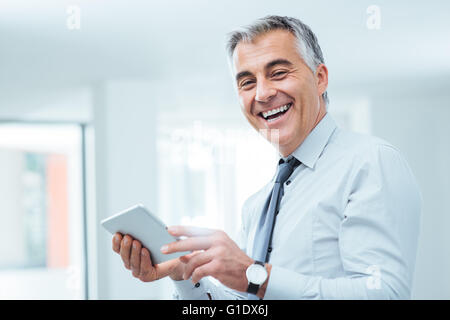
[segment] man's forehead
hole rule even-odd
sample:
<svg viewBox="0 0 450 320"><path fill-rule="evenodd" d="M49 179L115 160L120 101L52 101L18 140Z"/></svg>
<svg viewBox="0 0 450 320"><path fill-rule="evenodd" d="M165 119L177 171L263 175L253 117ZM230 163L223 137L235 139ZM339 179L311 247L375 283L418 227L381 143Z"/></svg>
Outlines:
<svg viewBox="0 0 450 320"><path fill-rule="evenodd" d="M267 63L276 59L281 59L292 60L297 56L299 57L298 51L296 45L295 36L291 33L285 30L274 30L276 31L271 31L256 37L251 41L240 41L233 52L233 71L236 73L245 68L250 68L250 67Z"/></svg>

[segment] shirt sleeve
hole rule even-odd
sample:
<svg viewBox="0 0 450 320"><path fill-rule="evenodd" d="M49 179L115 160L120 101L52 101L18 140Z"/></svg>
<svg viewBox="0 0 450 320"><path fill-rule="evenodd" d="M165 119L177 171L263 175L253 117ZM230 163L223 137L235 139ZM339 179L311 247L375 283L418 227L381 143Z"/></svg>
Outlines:
<svg viewBox="0 0 450 320"><path fill-rule="evenodd" d="M204 278L194 285L191 280L174 281L175 288L174 299L181 300L236 300L247 299L246 295L236 291L228 288L219 283L215 283L213 280L209 278Z"/></svg>
<svg viewBox="0 0 450 320"><path fill-rule="evenodd" d="M370 160L361 161L350 183L347 205L343 213L338 236L339 248L345 276L332 279L298 273L279 266L273 266L271 271L264 299L409 299L412 282L418 242L422 197L415 179L407 163L396 149L388 145L377 145L371 152Z"/></svg>

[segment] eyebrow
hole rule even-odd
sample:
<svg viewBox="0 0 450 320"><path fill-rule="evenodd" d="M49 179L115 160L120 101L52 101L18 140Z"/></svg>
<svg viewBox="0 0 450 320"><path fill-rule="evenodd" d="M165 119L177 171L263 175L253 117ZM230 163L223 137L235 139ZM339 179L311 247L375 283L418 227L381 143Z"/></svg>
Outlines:
<svg viewBox="0 0 450 320"><path fill-rule="evenodd" d="M292 64L289 60L283 59L276 59L266 64L265 69L267 70L277 65L282 65L289 66L289 67L293 66L293 62Z"/></svg>
<svg viewBox="0 0 450 320"><path fill-rule="evenodd" d="M293 66L293 62L292 64L289 60L283 59L279 58L281 59L277 59L273 60L265 65L264 69L267 70L277 65L284 65L289 67ZM244 77L253 75L251 72L247 71L241 71L243 72L239 72L236 76L236 81L238 81L242 78Z"/></svg>

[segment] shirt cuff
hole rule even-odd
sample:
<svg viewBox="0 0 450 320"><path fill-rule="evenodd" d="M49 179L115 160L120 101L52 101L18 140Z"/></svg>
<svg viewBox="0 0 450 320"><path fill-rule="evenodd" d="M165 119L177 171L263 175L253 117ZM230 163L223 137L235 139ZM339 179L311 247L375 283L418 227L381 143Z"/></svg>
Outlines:
<svg viewBox="0 0 450 320"><path fill-rule="evenodd" d="M178 281L173 281L175 287L176 293L173 297L177 299L188 300L209 300L208 292L206 288L205 281L201 280L196 284L194 285L191 280L182 280Z"/></svg>
<svg viewBox="0 0 450 320"><path fill-rule="evenodd" d="M278 300L280 299L285 300L300 299L304 298L304 294L308 285L308 277L287 269L275 266L272 266L267 286L264 297L264 300Z"/></svg>

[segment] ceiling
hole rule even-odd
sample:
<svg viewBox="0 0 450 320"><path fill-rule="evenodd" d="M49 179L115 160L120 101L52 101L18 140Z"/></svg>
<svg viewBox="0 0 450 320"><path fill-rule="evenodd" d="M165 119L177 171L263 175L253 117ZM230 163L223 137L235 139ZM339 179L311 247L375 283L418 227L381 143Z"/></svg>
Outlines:
<svg viewBox="0 0 450 320"><path fill-rule="evenodd" d="M366 25L369 15L366 11L373 1L269 1L265 0L237 1L197 1L167 0L163 1L99 0L72 1L58 0L25 1L21 0L1 0L0 7L0 95L19 95L24 89L31 90L88 85L111 79L138 78L166 81L178 86L190 83L190 79L195 78L197 83L207 86L221 85L230 81L224 48L225 35L234 28L246 24L259 17L269 14L291 15L301 19L313 29L320 42L330 74L330 85L343 88L348 86L383 81L408 81L438 77L449 80L450 70L450 1L427 1L414 4L410 1L377 1L381 14L381 29L369 30ZM77 5L81 10L81 30L69 30L66 26L68 5Z"/></svg>

